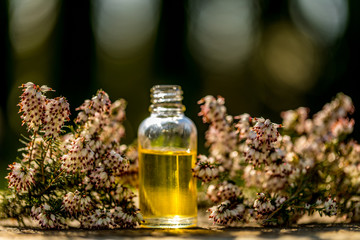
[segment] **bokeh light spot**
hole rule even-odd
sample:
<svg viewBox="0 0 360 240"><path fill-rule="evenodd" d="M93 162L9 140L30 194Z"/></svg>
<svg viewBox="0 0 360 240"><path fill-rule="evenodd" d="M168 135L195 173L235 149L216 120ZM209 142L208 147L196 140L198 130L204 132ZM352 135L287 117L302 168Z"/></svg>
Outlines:
<svg viewBox="0 0 360 240"><path fill-rule="evenodd" d="M190 13L189 36L188 40L191 51L198 62L207 69L215 70L226 70L238 66L238 64L245 60L252 49L254 41L254 27L256 24L256 15L255 1L247 0L230 0L226 1L190 1Z"/></svg>
<svg viewBox="0 0 360 240"><path fill-rule="evenodd" d="M108 0L104 1L96 0L94 3L94 9L93 26L98 46L108 55L116 58L127 57L138 51L141 46L147 43L153 34L156 28L159 17L159 0Z"/></svg>
<svg viewBox="0 0 360 240"><path fill-rule="evenodd" d="M47 39L52 31L57 19L59 0L15 0L13 1L9 1L9 34L11 42L16 54L21 56L25 56L37 50L37 48L41 47Z"/></svg>
<svg viewBox="0 0 360 240"><path fill-rule="evenodd" d="M289 24L278 23L269 28L265 37L266 41L263 45L263 58L266 68L270 74L271 79L273 79L275 85L284 85L296 92L309 90L313 86L316 81L316 74L319 61L318 55L315 48L311 42Z"/></svg>
<svg viewBox="0 0 360 240"><path fill-rule="evenodd" d="M349 13L348 10L348 2L345 0L294 0L290 2L290 10L291 16L293 20L299 29L306 34L310 36L316 41L320 43L326 44L331 44L343 34L345 30Z"/></svg>

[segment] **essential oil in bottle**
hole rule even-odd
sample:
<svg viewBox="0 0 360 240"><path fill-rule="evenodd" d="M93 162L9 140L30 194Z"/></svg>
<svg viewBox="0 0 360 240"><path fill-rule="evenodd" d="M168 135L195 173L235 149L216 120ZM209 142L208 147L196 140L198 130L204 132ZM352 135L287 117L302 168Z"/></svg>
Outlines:
<svg viewBox="0 0 360 240"><path fill-rule="evenodd" d="M150 108L151 115L141 123L138 134L139 144L139 150L140 208L145 221L143 227L176 228L196 226L197 220L197 198L196 181L192 174L191 169L194 167L196 159L197 135L196 128L192 121L184 115L185 107L181 104L182 96L182 92L180 86L168 85L157 85L152 88L152 104Z"/></svg>

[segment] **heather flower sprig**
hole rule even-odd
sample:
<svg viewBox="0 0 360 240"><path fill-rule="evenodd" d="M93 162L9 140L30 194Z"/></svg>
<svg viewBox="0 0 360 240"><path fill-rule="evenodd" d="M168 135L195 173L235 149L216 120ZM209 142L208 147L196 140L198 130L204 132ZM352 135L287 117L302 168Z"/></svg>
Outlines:
<svg viewBox="0 0 360 240"><path fill-rule="evenodd" d="M207 157L203 155L199 155L199 159L196 164L196 166L192 169L193 173L194 176L204 182L208 182L214 179L218 178L219 171L218 166L218 164L216 163L214 158L207 158Z"/></svg>
<svg viewBox="0 0 360 240"><path fill-rule="evenodd" d="M317 211L320 215L320 216L324 215L329 216L333 216L337 215L337 212L338 208L336 199L331 198L331 196L330 196L323 201L319 199L314 203L310 204L308 203L307 202L303 208L299 207L299 209L301 209L306 212L306 211L310 214L311 214L315 211Z"/></svg>
<svg viewBox="0 0 360 240"><path fill-rule="evenodd" d="M227 200L231 199L235 199L239 197L242 193L239 187L232 182L229 182L225 181L217 185L210 185L207 190L207 196L212 202L217 203Z"/></svg>
<svg viewBox="0 0 360 240"><path fill-rule="evenodd" d="M44 138L49 137L57 137L59 134L65 122L71 120L69 119L70 113L69 104L65 98L63 97L57 97L59 98L51 99L46 99L45 112L45 116L43 120L44 127L43 130L45 134L44 133Z"/></svg>
<svg viewBox="0 0 360 240"><path fill-rule="evenodd" d="M214 223L221 225L229 225L235 222L245 222L246 212L245 205L240 203L238 204L232 204L228 199L220 204L209 209L208 208L208 212L210 212L209 218L212 219Z"/></svg>
<svg viewBox="0 0 360 240"><path fill-rule="evenodd" d="M354 111L354 107L350 97L340 92L333 101L325 105L322 110L314 114L311 118L309 109L302 107L282 113L283 123L279 124L272 123L269 119L252 117L246 113L235 117L228 115L225 106L225 100L220 97L207 96L199 101L201 110L199 114L209 127L205 137L209 151L209 155L201 155L193 171L195 176L201 180L206 193L206 198L216 205L209 208L209 218L215 224L227 225L245 221L256 221L263 225L286 225L297 222L300 217L306 214L312 215L315 211L324 216L331 216L344 215L351 220L360 221L360 167L360 146L356 141L346 138L352 132L354 125L354 120L349 117ZM233 218L235 209L239 209L241 213L237 218ZM212 177L214 169L218 169L216 177Z"/></svg>
<svg viewBox="0 0 360 240"><path fill-rule="evenodd" d="M221 164L221 168L220 171L224 172L228 172L232 175L231 170L235 168L236 170L236 161L231 154L236 148L238 142L238 138L236 133L236 129L232 126L233 122L233 117L226 114L225 99L221 97L216 98L212 96L207 96L198 101L201 106L201 110L199 114L202 118L204 123L209 123L209 128L205 137L206 141L206 145L209 146L210 158L213 158L215 162Z"/></svg>
<svg viewBox="0 0 360 240"><path fill-rule="evenodd" d="M248 135L247 141L247 147L244 153L246 161L255 166L261 165L262 164L269 165L274 162L275 162L284 157L284 154L282 150L278 148L276 148L276 144L278 141L279 134L277 130L282 125L271 123L269 119L259 118L254 118L255 125L253 126ZM241 129L238 131L241 132Z"/></svg>
<svg viewBox="0 0 360 240"><path fill-rule="evenodd" d="M78 221L83 228L125 228L136 227L143 219L134 202L134 193L122 184L130 182L126 179L137 172L137 154L130 153L132 148L120 143L125 133L123 124L126 104L125 100L119 100L112 103L107 93L101 90L91 99L86 101L78 109L79 113L75 120L75 126L67 126L71 131L65 134L65 124L69 119L70 112L68 102L64 97L48 98L45 94L53 89L43 86L38 86L32 83L26 83L21 86L23 92L21 96L20 107L21 117L30 134L21 141L26 145L21 150L22 155L17 161L9 166L10 173L7 177L9 184L9 193L1 198L1 217L8 217L17 218L21 224L24 217L30 217L42 228L59 229L68 227L69 223ZM126 174L131 167L132 173Z"/></svg>
<svg viewBox="0 0 360 240"><path fill-rule="evenodd" d="M9 187L12 188L16 189L18 191L28 191L35 183L34 174L35 170L32 168L28 168L22 164L14 162L13 164L9 165L9 167L11 171L7 177L6 178L8 179L9 183Z"/></svg>
<svg viewBox="0 0 360 240"><path fill-rule="evenodd" d="M20 88L22 88L23 93L20 97L21 101L18 105L20 108L19 113L22 113L21 117L23 126L25 123L28 131L32 131L37 132L42 124L44 123L45 115L46 98L44 95L45 92L52 91L52 89L46 86L38 86L31 82L21 85Z"/></svg>

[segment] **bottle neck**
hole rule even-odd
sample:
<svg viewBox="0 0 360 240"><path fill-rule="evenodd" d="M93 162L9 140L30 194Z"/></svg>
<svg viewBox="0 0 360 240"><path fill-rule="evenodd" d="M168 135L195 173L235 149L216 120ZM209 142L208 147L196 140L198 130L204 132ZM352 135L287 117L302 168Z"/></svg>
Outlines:
<svg viewBox="0 0 360 240"><path fill-rule="evenodd" d="M151 104L148 110L153 114L160 116L178 116L182 115L185 110L185 106L181 103L183 98L182 95L183 91L182 91L180 86L174 85L155 85L151 90Z"/></svg>

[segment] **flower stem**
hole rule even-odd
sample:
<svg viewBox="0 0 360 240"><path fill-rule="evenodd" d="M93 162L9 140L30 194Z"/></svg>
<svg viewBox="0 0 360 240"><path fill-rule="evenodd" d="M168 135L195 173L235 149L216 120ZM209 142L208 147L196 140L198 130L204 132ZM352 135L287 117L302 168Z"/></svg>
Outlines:
<svg viewBox="0 0 360 240"><path fill-rule="evenodd" d="M41 193L40 196L42 196L53 184L60 176L64 173L65 169L61 171L51 182Z"/></svg>
<svg viewBox="0 0 360 240"><path fill-rule="evenodd" d="M300 183L298 188L296 192L292 195L292 197L287 200L282 204L281 203L280 207L270 214L266 219L261 222L264 223L265 223L265 222L270 220L274 215L282 209L285 204L290 202L291 200L295 199L300 192L305 188L305 185L302 183L304 183L304 179L302 179L301 183Z"/></svg>
<svg viewBox="0 0 360 240"><path fill-rule="evenodd" d="M30 151L29 155L30 153L28 167L30 168L31 166L32 154L34 147L36 137L37 133L37 131L35 131L33 137L32 141L31 142Z"/></svg>
<svg viewBox="0 0 360 240"><path fill-rule="evenodd" d="M48 145L47 146L45 151L43 152L41 164L41 168L42 180L45 185L45 181L44 168L45 160L47 153L49 150L52 143L53 138L50 138L47 142ZM50 157L51 159L51 156Z"/></svg>

